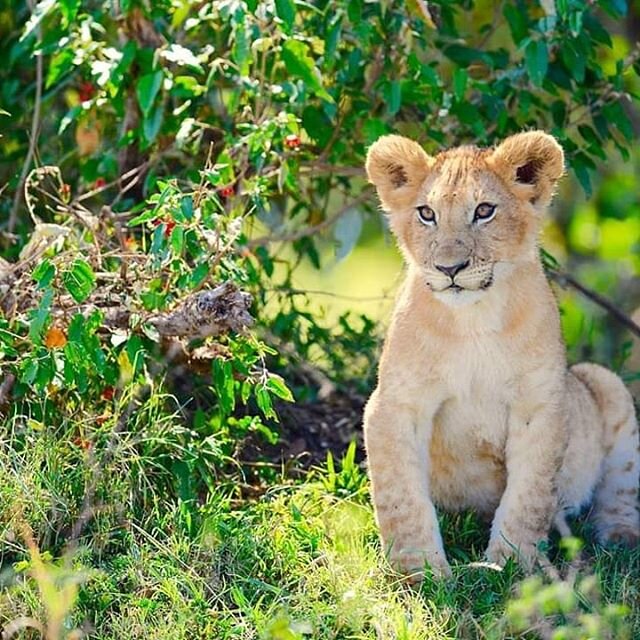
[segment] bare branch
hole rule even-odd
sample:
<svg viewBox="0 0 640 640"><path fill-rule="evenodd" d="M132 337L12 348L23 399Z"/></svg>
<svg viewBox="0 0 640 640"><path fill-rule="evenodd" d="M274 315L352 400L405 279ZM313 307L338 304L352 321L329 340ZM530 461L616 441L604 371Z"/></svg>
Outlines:
<svg viewBox="0 0 640 640"><path fill-rule="evenodd" d="M552 268L546 268L550 278L564 288L570 287L578 291L584 296L607 311L610 315L629 330L629 331L640 338L640 327L626 314L617 307L610 301L578 281L576 278L568 273L559 271Z"/></svg>

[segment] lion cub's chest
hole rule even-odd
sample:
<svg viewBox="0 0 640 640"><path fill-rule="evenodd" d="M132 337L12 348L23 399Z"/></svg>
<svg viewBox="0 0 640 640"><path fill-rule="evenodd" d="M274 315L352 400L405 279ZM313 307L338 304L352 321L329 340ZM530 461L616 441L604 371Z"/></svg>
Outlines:
<svg viewBox="0 0 640 640"><path fill-rule="evenodd" d="M498 505L506 484L504 453L508 429L508 413L514 396L515 374L510 364L511 359L505 351L473 345L448 364L442 374L442 380L448 387L447 400L443 403L435 417L430 449L430 484L432 497L436 503L450 511L469 508L491 514Z"/></svg>

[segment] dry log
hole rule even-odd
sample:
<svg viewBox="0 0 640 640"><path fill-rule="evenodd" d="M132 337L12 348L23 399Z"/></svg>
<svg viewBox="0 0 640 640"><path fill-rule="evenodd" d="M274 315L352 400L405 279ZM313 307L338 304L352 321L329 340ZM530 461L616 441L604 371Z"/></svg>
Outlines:
<svg viewBox="0 0 640 640"><path fill-rule="evenodd" d="M144 322L154 327L162 337L176 337L189 339L213 337L229 331L240 332L254 323L249 311L252 301L251 295L240 290L233 283L224 283L212 289L198 292L189 296L171 311L152 315L144 319ZM120 309L106 313L104 322L107 326L123 328L129 326L130 312Z"/></svg>
<svg viewBox="0 0 640 640"><path fill-rule="evenodd" d="M253 319L248 311L252 301L251 296L245 292L241 291L232 283L224 283L213 289L199 292L188 297L175 309L170 312L150 317L147 322L155 327L162 336L174 336L191 339L215 336L228 331L241 331L253 323Z"/></svg>

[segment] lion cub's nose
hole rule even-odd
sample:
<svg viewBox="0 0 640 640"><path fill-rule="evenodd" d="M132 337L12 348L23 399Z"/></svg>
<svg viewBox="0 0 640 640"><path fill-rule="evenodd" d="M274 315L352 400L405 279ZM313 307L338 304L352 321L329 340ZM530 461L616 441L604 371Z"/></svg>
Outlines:
<svg viewBox="0 0 640 640"><path fill-rule="evenodd" d="M452 265L442 265L436 264L435 268L449 276L452 280L456 274L468 266L470 262L468 259L467 261Z"/></svg>

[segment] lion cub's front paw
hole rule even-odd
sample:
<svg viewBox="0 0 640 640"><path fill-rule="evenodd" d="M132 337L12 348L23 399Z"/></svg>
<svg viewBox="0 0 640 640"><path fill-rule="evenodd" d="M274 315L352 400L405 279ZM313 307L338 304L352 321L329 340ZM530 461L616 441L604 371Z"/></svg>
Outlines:
<svg viewBox="0 0 640 640"><path fill-rule="evenodd" d="M424 550L413 548L405 548L397 550L393 550L390 555L389 560L393 568L405 575L408 582L412 584L419 584L424 578L426 565L436 578L450 578L452 574L450 566L443 552L437 551L431 552Z"/></svg>
<svg viewBox="0 0 640 640"><path fill-rule="evenodd" d="M540 553L534 544L529 543L519 544L508 541L503 538L491 540L487 549L485 556L488 562L493 563L499 566L504 566L511 557L517 560L525 571L531 572L540 559Z"/></svg>

